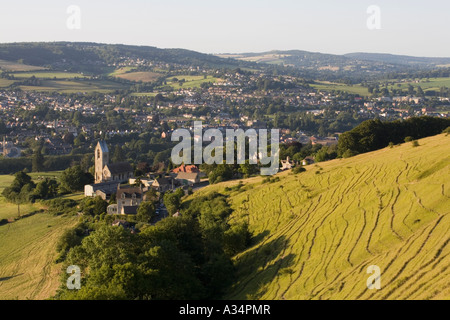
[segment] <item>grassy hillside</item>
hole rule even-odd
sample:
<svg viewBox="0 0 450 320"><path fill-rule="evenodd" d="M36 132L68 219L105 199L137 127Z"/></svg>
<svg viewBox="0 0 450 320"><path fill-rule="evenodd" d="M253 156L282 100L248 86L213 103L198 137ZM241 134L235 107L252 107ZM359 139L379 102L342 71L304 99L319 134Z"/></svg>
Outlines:
<svg viewBox="0 0 450 320"><path fill-rule="evenodd" d="M0 227L0 299L46 299L55 293L60 284L60 280L59 275L61 271L61 264L55 264L55 260L57 256L55 248L57 241L66 229L75 225L77 217L57 217L47 214L40 213Z"/></svg>
<svg viewBox="0 0 450 320"><path fill-rule="evenodd" d="M450 159L450 136L441 135L419 140L420 146L415 148L409 143L349 158L308 166L307 172L296 175L286 172L279 174L280 182L262 183L262 178L248 179L239 191L230 191L230 201L235 211L232 218L238 221L247 221L255 236L253 246L235 257L238 274L237 282L225 298L238 299L429 299L450 298ZM381 290L367 290L366 282L370 275L366 271L369 265L378 265L381 270ZM224 188L238 182L228 182L201 190L194 196L217 190L224 192Z"/></svg>

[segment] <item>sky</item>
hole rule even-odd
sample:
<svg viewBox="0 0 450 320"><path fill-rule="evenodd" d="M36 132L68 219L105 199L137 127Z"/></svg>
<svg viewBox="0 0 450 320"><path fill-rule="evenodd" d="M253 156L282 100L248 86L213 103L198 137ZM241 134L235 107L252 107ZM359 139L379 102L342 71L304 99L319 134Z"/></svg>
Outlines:
<svg viewBox="0 0 450 320"><path fill-rule="evenodd" d="M450 0L308 0L221 0L129 0L125 1L111 0L46 0L42 1L22 0L1 0L0 5L0 42L74 41L154 46L161 48L182 48L207 53L236 53L294 49L325 53L342 54L353 52L371 52L436 57L450 57ZM378 12L367 10L372 6L376 6ZM76 11L70 10L75 5Z"/></svg>

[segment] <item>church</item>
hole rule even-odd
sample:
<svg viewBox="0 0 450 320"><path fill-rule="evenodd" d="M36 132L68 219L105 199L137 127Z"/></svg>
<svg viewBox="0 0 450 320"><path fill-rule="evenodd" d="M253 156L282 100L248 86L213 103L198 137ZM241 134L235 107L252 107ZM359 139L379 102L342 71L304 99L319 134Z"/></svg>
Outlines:
<svg viewBox="0 0 450 320"><path fill-rule="evenodd" d="M124 162L109 164L109 151L105 141L99 141L95 149L95 183L85 186L85 197L101 196L105 201L112 194L117 192L117 190L121 183L127 183L131 177L133 179L133 169L129 163Z"/></svg>
<svg viewBox="0 0 450 320"><path fill-rule="evenodd" d="M133 178L133 170L130 164L126 162L123 162L111 164L109 162L109 151L107 145L105 141L99 141L95 149L95 184L102 183L112 181L116 181L121 183L126 182L131 178Z"/></svg>

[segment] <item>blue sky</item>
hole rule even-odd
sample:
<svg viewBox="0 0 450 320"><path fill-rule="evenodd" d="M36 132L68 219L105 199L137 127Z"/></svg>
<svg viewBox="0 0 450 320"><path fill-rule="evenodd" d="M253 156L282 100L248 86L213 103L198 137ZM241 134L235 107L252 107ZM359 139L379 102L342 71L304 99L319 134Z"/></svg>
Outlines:
<svg viewBox="0 0 450 320"><path fill-rule="evenodd" d="M281 50L296 49L318 52L340 54L352 52L375 52L424 56L435 56L450 57L450 0L397 0L393 1L379 0L308 0L230 0L226 1L206 0L154 0L100 1L72 0L44 1L16 0L0 2L0 42L43 41L82 41L156 46L162 48L185 48L207 53L256 52L277 49ZM71 30L65 26L69 15L66 11L69 5L78 5L81 11L81 29ZM366 23L369 16L366 9L371 5L377 5L381 10L381 29L369 30Z"/></svg>

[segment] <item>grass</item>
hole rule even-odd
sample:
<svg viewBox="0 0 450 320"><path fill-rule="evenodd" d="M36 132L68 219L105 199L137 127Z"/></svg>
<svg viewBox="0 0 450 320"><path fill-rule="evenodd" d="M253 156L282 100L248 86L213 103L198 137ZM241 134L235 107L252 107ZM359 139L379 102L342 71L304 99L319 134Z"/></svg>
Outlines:
<svg viewBox="0 0 450 320"><path fill-rule="evenodd" d="M123 79L125 79L131 81L140 82L138 81L147 82L152 82L156 80L163 75L153 72L146 71L144 72L133 72L116 75L116 77Z"/></svg>
<svg viewBox="0 0 450 320"><path fill-rule="evenodd" d="M55 260L57 256L55 245L62 234L66 229L75 225L77 220L77 217L66 217L60 216L56 217L45 213L41 213L1 226L0 227L0 300L21 299L47 299L55 293L60 284L61 264L55 264Z"/></svg>
<svg viewBox="0 0 450 320"><path fill-rule="evenodd" d="M334 91L332 90L347 92L353 94L357 94L361 96L369 96L368 88L364 87L360 85L348 85L339 83L335 83L323 81L317 81L313 84L311 84L311 87L321 91Z"/></svg>
<svg viewBox="0 0 450 320"><path fill-rule="evenodd" d="M419 140L420 146L415 148L409 143L349 158L320 163L320 174L314 174L319 169L314 165L308 166L306 172L294 175L289 172L279 173L280 182L261 184L263 178L259 177L244 180L245 186L238 191L225 192L225 187L235 185L238 181L227 182L202 189L195 193L193 197L214 191L230 194L229 200L234 210L232 222L246 221L255 237L252 246L234 258L237 271L237 280L225 299L369 299L450 299L450 182L450 137L440 135ZM369 265L378 265L381 269L381 290L367 290L366 281L370 275L366 272Z"/></svg>
<svg viewBox="0 0 450 320"><path fill-rule="evenodd" d="M65 72L41 71L43 72L27 72L15 73L13 74L15 78L20 79L24 79L29 78L33 76L40 79L67 79L82 78L86 78L88 77L84 75L79 73Z"/></svg>
<svg viewBox="0 0 450 320"><path fill-rule="evenodd" d="M10 61L2 60L0 60L0 69L10 72L30 71L43 70L47 69L46 68L35 66L27 65L22 63Z"/></svg>
<svg viewBox="0 0 450 320"><path fill-rule="evenodd" d="M5 198L1 194L5 188L11 184L14 179L14 175L0 175L0 203L1 207L0 212L0 219L12 219L18 217L18 206L15 204L7 202ZM56 171L54 172L30 173L30 175L35 183L39 182L42 178L55 178L60 177L61 171ZM32 204L20 204L20 214L23 215L42 209L44 207L39 203ZM70 195L75 196L76 195Z"/></svg>
<svg viewBox="0 0 450 320"><path fill-rule="evenodd" d="M49 80L43 80L42 85L40 86L20 86L21 89L25 91L48 92L72 93L85 92L96 92L105 93L124 88L125 87L115 82L104 80Z"/></svg>
<svg viewBox="0 0 450 320"><path fill-rule="evenodd" d="M430 90L439 91L441 87L445 87L450 88L450 78L428 78L430 79L425 79L406 82L399 82L389 87L390 89L394 88L395 89L400 89L398 88L404 89L402 90L408 89L409 84L410 85L416 88L420 86L425 92Z"/></svg>
<svg viewBox="0 0 450 320"><path fill-rule="evenodd" d="M207 76L206 80L203 76L192 76L178 75L180 76L176 76L170 77L166 79L167 83L167 86L170 86L175 89L180 89L180 88L184 89L189 88L196 88L200 87L202 83L209 82L215 83L221 80L220 79L211 76ZM179 80L185 80L185 82L183 82L181 86L180 86L178 82L173 82L171 81L175 78Z"/></svg>
<svg viewBox="0 0 450 320"><path fill-rule="evenodd" d="M9 80L0 78L0 88L5 88L9 86L15 82L14 80Z"/></svg>

